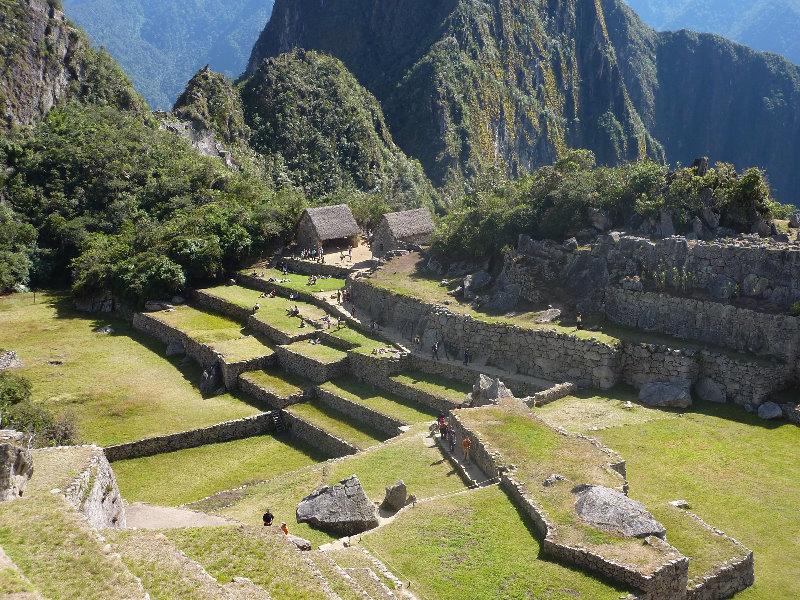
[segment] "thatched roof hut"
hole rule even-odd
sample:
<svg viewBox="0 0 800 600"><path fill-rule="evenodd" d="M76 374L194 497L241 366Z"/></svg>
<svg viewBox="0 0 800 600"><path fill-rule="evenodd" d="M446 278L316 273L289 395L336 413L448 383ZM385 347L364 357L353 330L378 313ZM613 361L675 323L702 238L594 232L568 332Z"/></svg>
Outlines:
<svg viewBox="0 0 800 600"><path fill-rule="evenodd" d="M342 205L326 206L306 209L301 217L297 234L297 241L300 246L306 248L312 248L320 244L334 240L348 243L352 246L357 246L360 229L348 205Z"/></svg>
<svg viewBox="0 0 800 600"><path fill-rule="evenodd" d="M427 244L434 230L434 225L430 214L427 209L421 208L400 212L385 214L377 228L373 238L373 253L379 255L399 248L406 244Z"/></svg>

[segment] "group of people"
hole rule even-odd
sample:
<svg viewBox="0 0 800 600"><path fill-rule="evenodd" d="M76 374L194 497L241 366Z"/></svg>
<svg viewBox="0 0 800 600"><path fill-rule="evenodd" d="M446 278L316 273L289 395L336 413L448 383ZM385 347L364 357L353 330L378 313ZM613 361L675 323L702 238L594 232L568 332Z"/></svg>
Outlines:
<svg viewBox="0 0 800 600"><path fill-rule="evenodd" d="M442 414L440 414L437 424L441 439L448 444L449 449L451 453L455 451L456 437L455 429L452 423L449 423L447 418ZM470 464L470 453L472 442L469 436L464 436L461 444L465 463Z"/></svg>
<svg viewBox="0 0 800 600"><path fill-rule="evenodd" d="M274 522L274 516L271 512L271 508L267 508L266 511L262 517L263 523L264 526L271 527ZM286 522L282 522L280 528L286 536L289 532L288 527Z"/></svg>
<svg viewBox="0 0 800 600"><path fill-rule="evenodd" d="M300 260L311 260L324 263L324 253L321 245L311 249L302 249L300 252Z"/></svg>

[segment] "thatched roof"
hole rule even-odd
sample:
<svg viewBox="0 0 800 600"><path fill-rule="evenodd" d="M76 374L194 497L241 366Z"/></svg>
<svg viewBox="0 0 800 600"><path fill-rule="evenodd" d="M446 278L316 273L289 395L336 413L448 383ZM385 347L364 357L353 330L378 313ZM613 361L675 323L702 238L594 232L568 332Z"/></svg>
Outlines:
<svg viewBox="0 0 800 600"><path fill-rule="evenodd" d="M432 233L434 229L434 225L429 212L423 208L418 209L386 214L384 216L390 231L396 239L402 239L413 236L426 235Z"/></svg>
<svg viewBox="0 0 800 600"><path fill-rule="evenodd" d="M305 213L310 219L321 241L350 237L359 235L361 231L353 216L349 206L345 204L340 205L326 206L306 209Z"/></svg>

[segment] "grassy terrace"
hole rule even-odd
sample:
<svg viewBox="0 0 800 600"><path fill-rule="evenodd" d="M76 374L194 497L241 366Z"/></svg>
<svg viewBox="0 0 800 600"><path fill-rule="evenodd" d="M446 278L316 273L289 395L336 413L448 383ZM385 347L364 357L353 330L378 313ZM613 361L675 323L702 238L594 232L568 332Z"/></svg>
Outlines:
<svg viewBox="0 0 800 600"><path fill-rule="evenodd" d="M361 333L360 331L347 327L342 327L340 330L333 327L328 332L333 336L355 345L354 352L358 352L364 354L371 354L373 349L377 349L384 348L389 349L394 348L394 346L375 337ZM391 354L378 355L382 357L393 355Z"/></svg>
<svg viewBox="0 0 800 600"><path fill-rule="evenodd" d="M259 436L241 440L209 445L144 458L114 462L113 466L122 495L128 502L145 502L159 505L174 506L198 500L221 491L264 480L313 464L325 458L319 452L297 440L288 437Z"/></svg>
<svg viewBox="0 0 800 600"><path fill-rule="evenodd" d="M318 344L313 344L308 340L304 341L296 342L285 347L294 352L322 363L333 363L344 359L348 354L344 351L322 343Z"/></svg>
<svg viewBox="0 0 800 600"><path fill-rule="evenodd" d="M218 496L190 507L199 510L217 513L251 525L259 525L265 507L270 507L278 520L288 522L291 532L311 540L316 545L330 541L332 536L303 524L295 524L295 507L302 499L320 486L333 484L353 474L358 475L370 500L378 502L383 500L385 487L402 478L410 491L419 499L464 490L464 484L437 447L424 437L427 433L425 426L421 424L405 434L363 453L297 471L260 484Z"/></svg>
<svg viewBox="0 0 800 600"><path fill-rule="evenodd" d="M528 486L530 491L544 508L557 529L556 537L564 543L598 549L605 556L648 570L661 563L661 554L639 540L624 537L581 524L574 511L574 497L570 490L576 485L587 483L616 488L622 484L622 480L606 466L610 458L585 440L564 436L535 418L527 407L517 400L505 400L498 406L489 406L461 412L460 418L467 428L482 435L491 448L500 452L505 463L518 465L516 477ZM567 482L546 488L541 483L552 473L558 473L567 478ZM636 488L632 487L632 496L636 498Z"/></svg>
<svg viewBox="0 0 800 600"><path fill-rule="evenodd" d="M472 385L461 381L455 380L436 374L430 374L412 370L408 370L392 377L393 380L419 389L439 397L443 397L457 403L461 403L467 394L472 392Z"/></svg>
<svg viewBox="0 0 800 600"><path fill-rule="evenodd" d="M316 284L312 286L307 285L309 280L308 275L290 273L284 276L279 269L256 269L259 275L263 273L263 280L268 282L269 278L275 278L279 280L288 279L291 281L277 284L283 287L299 291L313 293L335 291L344 288L345 284L345 279L331 277L326 279L318 279ZM252 276L253 269L242 269L240 273L244 275Z"/></svg>
<svg viewBox="0 0 800 600"><path fill-rule="evenodd" d="M304 378L276 368L266 370L254 371L243 373L240 377L280 397L285 398L302 392L315 386L314 383Z"/></svg>
<svg viewBox="0 0 800 600"><path fill-rule="evenodd" d="M635 495L663 519L659 507L672 500L686 499L693 512L752 549L755 554L756 584L736 596L737 600L765 600L800 597L800 555L796 552L800 539L796 525L800 507L800 463L797 459L797 449L800 445L800 428L781 422L765 422L735 406L696 403L691 412L680 417L665 410L647 420L638 413L642 406L628 412L620 408L620 395L614 391L597 393L592 403L600 416L593 426L578 418L573 426L563 417L565 413L579 413L586 399L572 397L565 398L536 411L542 418L555 421L574 431L588 431L594 426L612 426L590 434L619 452L627 461L628 478ZM668 526L668 539L690 555L697 556L688 545L671 534Z"/></svg>
<svg viewBox="0 0 800 600"><path fill-rule="evenodd" d="M187 306L179 306L172 312L151 313L151 316L183 332L198 342L207 344L225 356L227 362L238 362L271 354L275 347L262 336L253 335L235 321L228 317Z"/></svg>
<svg viewBox="0 0 800 600"><path fill-rule="evenodd" d="M49 493L54 488L63 489L86 465L91 453L84 449L34 452L35 468L24 497L18 500L0 503L0 545L43 597L59 600L78 598L89 600L106 600L110 598L144 598L134 577L126 571L120 560L108 551L87 522L60 496Z"/></svg>
<svg viewBox="0 0 800 600"><path fill-rule="evenodd" d="M553 600L573 600L577 598L596 600L618 600L627 591L610 583L600 581L580 571L542 559L539 540L532 532L532 525L513 506L506 495L496 485L467 493L418 504L399 519L372 533L363 534L360 544L379 556L403 580L412 582L411 590L420 598L489 598L503 600L538 598Z"/></svg>
<svg viewBox="0 0 800 600"><path fill-rule="evenodd" d="M194 362L183 364L181 357L165 358L163 343L133 329L128 322L105 315L87 315L75 312L67 293L37 293L35 306L32 294L13 294L0 299L0 347L16 350L25 367L18 371L33 382L33 399L57 413L67 411L75 416L80 436L83 441L107 445L207 426L224 421L258 414L258 408L231 394L204 399L196 388L202 372ZM93 331L102 327L113 327L115 334L100 334Z"/></svg>
<svg viewBox="0 0 800 600"><path fill-rule="evenodd" d="M357 381L354 377L345 377L324 384L320 387L344 398L377 411L388 416L395 418L405 423L428 422L436 416L431 409L409 401L398 396L378 389L369 384Z"/></svg>
<svg viewBox="0 0 800 600"><path fill-rule="evenodd" d="M341 413L330 408L319 402L306 402L288 407L284 410L313 424L334 435L349 442L359 448L363 449L387 440L388 436L352 419Z"/></svg>

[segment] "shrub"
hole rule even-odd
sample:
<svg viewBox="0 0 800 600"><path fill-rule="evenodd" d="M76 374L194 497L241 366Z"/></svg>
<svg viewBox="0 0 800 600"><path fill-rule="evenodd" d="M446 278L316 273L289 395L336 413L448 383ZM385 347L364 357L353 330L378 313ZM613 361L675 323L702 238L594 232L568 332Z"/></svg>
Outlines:
<svg viewBox="0 0 800 600"><path fill-rule="evenodd" d="M70 413L65 413L55 416L45 408L30 401L26 401L9 407L3 414L3 426L22 431L33 437L34 446L39 447L71 445L75 443L77 431L74 418Z"/></svg>
<svg viewBox="0 0 800 600"><path fill-rule="evenodd" d="M15 374L9 371L2 371L0 374L0 408L15 405L29 400L32 388L31 383L26 377Z"/></svg>

